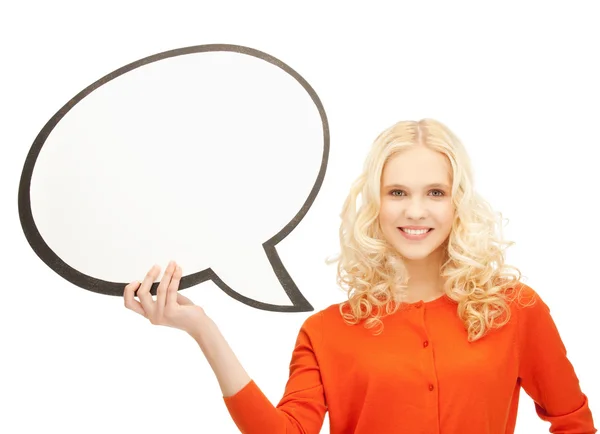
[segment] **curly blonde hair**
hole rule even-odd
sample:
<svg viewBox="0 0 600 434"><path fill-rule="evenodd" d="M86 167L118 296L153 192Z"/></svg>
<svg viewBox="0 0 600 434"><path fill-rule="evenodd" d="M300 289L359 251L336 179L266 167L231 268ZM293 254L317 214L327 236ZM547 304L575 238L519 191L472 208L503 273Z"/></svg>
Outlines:
<svg viewBox="0 0 600 434"><path fill-rule="evenodd" d="M502 240L502 214L494 212L486 201L474 191L470 159L460 140L443 124L430 118L419 121L401 121L382 132L374 142L364 164L363 171L353 184L340 215L342 220L339 232L341 250L337 258L329 262L337 262L337 284L348 293L348 300L340 304L340 312L347 324L357 324L364 319L366 328L378 327L377 335L383 330L382 316L396 312L402 304L402 298L406 293L408 275L401 258L385 240L379 227L380 185L383 168L388 159L407 147L422 145L446 155L452 167L452 202L456 212L449 237L444 244L444 262L440 270L446 296L458 303L457 312L467 331L469 341L475 341L483 337L490 329L503 326L510 320L509 295L521 278L519 269L505 264L505 249L515 243Z"/></svg>

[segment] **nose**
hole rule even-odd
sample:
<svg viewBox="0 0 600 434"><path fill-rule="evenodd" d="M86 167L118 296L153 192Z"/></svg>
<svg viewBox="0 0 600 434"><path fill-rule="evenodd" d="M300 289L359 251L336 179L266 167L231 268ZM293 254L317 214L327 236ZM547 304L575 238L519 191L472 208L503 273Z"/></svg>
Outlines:
<svg viewBox="0 0 600 434"><path fill-rule="evenodd" d="M427 216L427 211L423 201L417 198L414 198L407 202L407 206L405 212L407 219L414 220L418 220L423 219Z"/></svg>

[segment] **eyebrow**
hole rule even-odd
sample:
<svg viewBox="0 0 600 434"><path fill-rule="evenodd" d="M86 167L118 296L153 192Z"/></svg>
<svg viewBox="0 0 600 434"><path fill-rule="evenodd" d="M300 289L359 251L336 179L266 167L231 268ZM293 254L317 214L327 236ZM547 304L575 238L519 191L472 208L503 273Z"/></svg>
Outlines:
<svg viewBox="0 0 600 434"><path fill-rule="evenodd" d="M448 190L451 188L446 184L444 183L434 183L432 184L427 185L423 188L427 189L432 188L440 188ZM409 188L403 185L399 184L391 184L384 187L386 189L396 188L409 190Z"/></svg>

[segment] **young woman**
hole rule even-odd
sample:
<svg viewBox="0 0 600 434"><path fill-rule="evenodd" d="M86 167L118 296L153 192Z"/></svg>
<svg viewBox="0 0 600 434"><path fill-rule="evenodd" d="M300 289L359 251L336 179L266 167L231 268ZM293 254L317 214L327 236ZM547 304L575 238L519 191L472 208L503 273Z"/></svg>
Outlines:
<svg viewBox="0 0 600 434"><path fill-rule="evenodd" d="M520 388L533 398L538 416L551 424L552 433L595 433L591 412L546 304L530 287L520 282L521 271L504 263L504 249L511 244L502 240L500 219L473 189L469 158L457 137L441 123L428 119L417 122L399 122L380 134L367 157L362 174L353 185L343 208L340 232L341 253L338 261L338 283L348 291L348 300L309 316L300 329L290 366L290 375L283 398L276 407L271 404L241 365L212 320L201 309L178 292L182 269L170 262L160 282L155 301L149 291L152 283L159 278L159 267L152 268L142 282L132 282L124 290L125 306L149 319L151 323L183 329L196 340L217 377L227 408L241 432L250 434L319 433L328 410L331 433L379 434L390 433L506 434L514 432Z"/></svg>

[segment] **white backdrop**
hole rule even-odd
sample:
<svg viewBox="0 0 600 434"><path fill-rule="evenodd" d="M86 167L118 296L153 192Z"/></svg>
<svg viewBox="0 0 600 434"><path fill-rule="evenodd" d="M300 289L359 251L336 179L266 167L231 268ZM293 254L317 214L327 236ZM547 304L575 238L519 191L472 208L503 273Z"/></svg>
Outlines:
<svg viewBox="0 0 600 434"><path fill-rule="evenodd" d="M42 262L28 244L18 219L17 192L25 158L40 129L67 101L96 80L128 63L164 51L188 46L217 43L242 45L266 52L289 65L311 84L325 106L332 140L327 171L317 198L295 230L276 247L282 262L304 297L318 310L345 298L335 285L335 269L323 260L337 252L338 214L350 184L359 171L368 148L378 132L400 119L437 118L461 136L474 162L477 189L509 220L505 235L517 243L509 251L509 262L518 266L551 308L596 419L600 421L600 384L596 312L600 289L595 273L599 256L597 187L599 183L597 128L600 66L596 60L600 35L593 2L570 2L568 9L537 2L505 2L495 7L474 2L423 3L403 1L356 6L304 2L297 6L263 2L170 2L160 6L147 2L104 2L96 8L76 2L23 2L0 11L3 66L0 73L2 250L4 284L0 320L0 432L27 433L42 431L73 433L237 432L226 411L217 382L195 343L181 331L153 326L123 306L123 298L94 293L69 283ZM96 102L105 97L104 106L78 105L70 114L86 124L85 136L98 141L89 154L62 141L62 157L75 154L88 170L107 169L93 163L118 164L121 179L81 186L79 202L63 201L69 184L49 185L55 166L40 157L39 176L46 170L45 182L32 185L32 204L60 203L64 213L46 214L49 223L40 229L56 247L67 238L51 238L59 223L79 232L71 241L94 235L79 254L65 243L62 255L91 274L118 279L139 279L155 261L164 267L170 258L182 261L185 273L192 272L226 240L238 251L235 258L221 257L223 273L247 286L245 296L264 290L265 301L285 303L276 281L269 279L264 263L250 267L242 261L262 250L251 237L280 229L298 209L311 189L320 161L318 137L322 132L306 95L282 84L290 93L277 91L269 94L302 107L309 127L284 137L288 149L266 165L265 154L273 155L277 142L259 140L274 127L266 121L251 140L266 145L259 160L237 140L234 154L210 154L215 177L224 170L249 170L227 187L224 176L208 190L179 175L194 173L195 161L206 161L207 148L185 146L181 142L198 131L187 104L180 104L169 119L180 127L176 141L154 120L153 144L164 144L149 156L134 149L119 163L102 143L115 143L115 137L99 139L103 125L93 121L98 106L105 123L116 105L127 114L127 101L139 101L115 87L112 94L98 92ZM313 312L285 313L260 310L234 300L209 281L182 291L208 310L253 378L275 404L281 396L296 335L303 320ZM134 210L140 226L111 240L77 227L77 203L114 203L104 218L133 227L130 219ZM211 207L210 217L221 224L219 234L205 232L206 222L197 222L181 209L195 197L217 192L220 206ZM179 231L164 252L152 243L123 257L98 259L120 241L124 250L144 236L157 238L172 229ZM531 400L523 393L516 433L547 433L547 425L537 419ZM236 106L241 120L247 112L257 119L270 104L240 106L263 98L245 95ZM238 126L222 124L227 133L243 140ZM118 188L126 181L137 182L128 197ZM215 72L214 85L226 89L224 78ZM159 175L151 168L163 162L169 169ZM45 187L45 193L34 197L34 185ZM314 144L300 151L295 140ZM222 94L209 85L215 102ZM63 181L71 165L60 167ZM163 88L162 98L178 95ZM252 198L269 187L269 195ZM268 182L285 176L283 184ZM266 177L253 176L253 167ZM179 163L188 170L172 170ZM257 228L265 222L276 227Z"/></svg>

